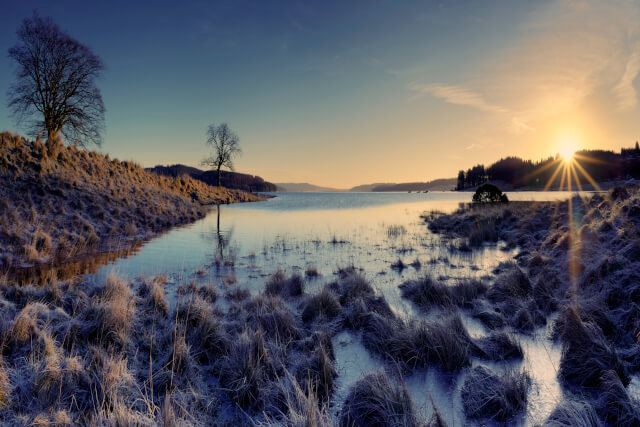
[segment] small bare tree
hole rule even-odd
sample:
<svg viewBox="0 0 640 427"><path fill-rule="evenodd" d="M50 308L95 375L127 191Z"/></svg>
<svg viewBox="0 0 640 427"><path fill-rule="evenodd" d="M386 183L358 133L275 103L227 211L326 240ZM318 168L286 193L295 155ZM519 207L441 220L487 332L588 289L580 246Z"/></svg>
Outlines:
<svg viewBox="0 0 640 427"><path fill-rule="evenodd" d="M239 138L229 127L225 122L219 126L209 125L207 133L208 138L206 143L211 147L212 155L202 160L202 164L208 166L217 170L217 185L221 186L220 173L221 167L226 167L233 171L234 170L233 159L242 153L239 143Z"/></svg>
<svg viewBox="0 0 640 427"><path fill-rule="evenodd" d="M104 127L104 107L101 94L95 82L105 68L102 62L89 48L72 38L64 32L49 18L42 18L34 13L33 17L24 19L17 32L19 42L9 50L9 57L17 61L16 81L8 90L8 104L19 124L26 122L33 134L46 131L49 143L54 141L61 133L70 144L85 146L89 143L94 143L99 146L102 142L101 133Z"/></svg>

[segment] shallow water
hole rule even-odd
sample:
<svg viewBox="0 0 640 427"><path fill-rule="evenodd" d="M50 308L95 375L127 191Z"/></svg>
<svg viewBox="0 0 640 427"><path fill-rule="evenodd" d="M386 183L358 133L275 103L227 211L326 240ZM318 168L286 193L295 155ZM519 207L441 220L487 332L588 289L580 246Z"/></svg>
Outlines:
<svg viewBox="0 0 640 427"><path fill-rule="evenodd" d="M266 202L222 206L197 223L175 229L147 243L135 253L104 266L88 278L101 280L114 268L119 274L131 278L144 275L166 274L170 280L168 295L172 296L178 284L185 281L214 282L221 286L242 286L257 294L272 273L280 269L289 274L315 267L320 276L306 281L307 292L313 292L334 278L337 269L351 265L358 267L397 313L412 316L422 315L412 304L401 298L397 285L428 272L441 280L452 283L461 278L491 276L494 268L502 261L512 259L517 252L497 245L487 246L470 254L453 253L439 236L431 234L420 215L432 211L451 211L471 199L471 193L432 192L422 193L282 193ZM541 329L533 338L521 338L526 357L524 362L490 366L496 370L524 366L531 374L533 386L530 392L527 413L511 422L520 425L541 424L562 396L556 375L560 354ZM450 425L465 424L459 392L466 374L446 375L434 367L424 372L404 377L422 419L431 416L433 401ZM349 388L361 375L385 366L379 359L366 351L358 335L343 331L334 338L339 376L334 409L338 410ZM521 192L508 194L511 200L554 200L568 198L572 192ZM462 317L472 337L488 333L481 324L466 316ZM390 268L399 259L408 266L401 271Z"/></svg>

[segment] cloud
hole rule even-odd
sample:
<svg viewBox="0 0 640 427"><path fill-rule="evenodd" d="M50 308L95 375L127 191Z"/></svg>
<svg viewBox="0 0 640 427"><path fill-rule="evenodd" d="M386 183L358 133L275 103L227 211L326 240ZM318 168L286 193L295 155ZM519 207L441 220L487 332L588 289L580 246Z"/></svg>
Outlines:
<svg viewBox="0 0 640 427"><path fill-rule="evenodd" d="M613 90L618 99L618 108L623 111L632 109L638 104L637 92L633 84L640 71L640 52L633 52L630 56L626 64L626 67L623 75L618 83Z"/></svg>
<svg viewBox="0 0 640 427"><path fill-rule="evenodd" d="M463 148L466 150L481 149L486 148L481 144L473 143Z"/></svg>
<svg viewBox="0 0 640 427"><path fill-rule="evenodd" d="M576 112L587 102L607 102L608 98L621 110L631 110L638 107L638 94L634 83L640 74L640 2L633 0L621 0L614 5L605 0L564 0L559 2L539 3L518 26L518 34L513 43L495 52L489 52L482 63L474 66L474 72L461 81L410 83L407 88L417 93L434 97L448 103L471 107L495 116L501 128L517 134L534 132L555 117Z"/></svg>
<svg viewBox="0 0 640 427"><path fill-rule="evenodd" d="M409 86L410 89L421 94L428 94L443 100L448 103L470 107L478 109L482 111L494 113L506 113L508 110L500 106L488 102L478 93L460 86L453 85L431 84L421 84L413 82Z"/></svg>

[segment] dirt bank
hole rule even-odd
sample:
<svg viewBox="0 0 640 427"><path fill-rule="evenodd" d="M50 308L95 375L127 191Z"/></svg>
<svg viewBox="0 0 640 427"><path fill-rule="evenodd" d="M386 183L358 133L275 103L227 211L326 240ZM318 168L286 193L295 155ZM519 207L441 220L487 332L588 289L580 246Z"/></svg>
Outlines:
<svg viewBox="0 0 640 427"><path fill-rule="evenodd" d="M6 132L0 134L0 270L66 259L104 250L108 246L112 247L125 245L127 241L143 239L176 225L191 222L205 216L211 204L244 202L265 200L262 196L235 190L213 187L188 177L173 178L161 176L148 172L133 162L114 160L101 154L64 146L59 142L52 144L29 140Z"/></svg>

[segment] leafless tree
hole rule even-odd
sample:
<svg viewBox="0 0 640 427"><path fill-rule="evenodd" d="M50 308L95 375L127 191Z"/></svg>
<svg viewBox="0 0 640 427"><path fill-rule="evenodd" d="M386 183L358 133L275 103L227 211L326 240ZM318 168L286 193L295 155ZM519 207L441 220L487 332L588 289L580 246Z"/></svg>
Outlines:
<svg viewBox="0 0 640 427"><path fill-rule="evenodd" d="M201 164L217 169L217 178L218 186L220 186L220 171L222 167L226 167L233 171L234 170L233 159L242 153L239 143L239 138L229 127L225 122L219 126L209 125L207 133L208 138L206 143L211 147L212 154L203 160Z"/></svg>
<svg viewBox="0 0 640 427"><path fill-rule="evenodd" d="M70 144L85 146L92 143L100 146L102 139L101 134L104 128L104 106L101 94L95 83L104 69L103 61L87 47L65 33L49 18L42 18L35 13L32 17L24 20L17 32L19 42L9 50L9 57L17 61L16 80L8 92L8 104L19 124L25 123L33 134L46 131L49 141L54 141L61 133Z"/></svg>

